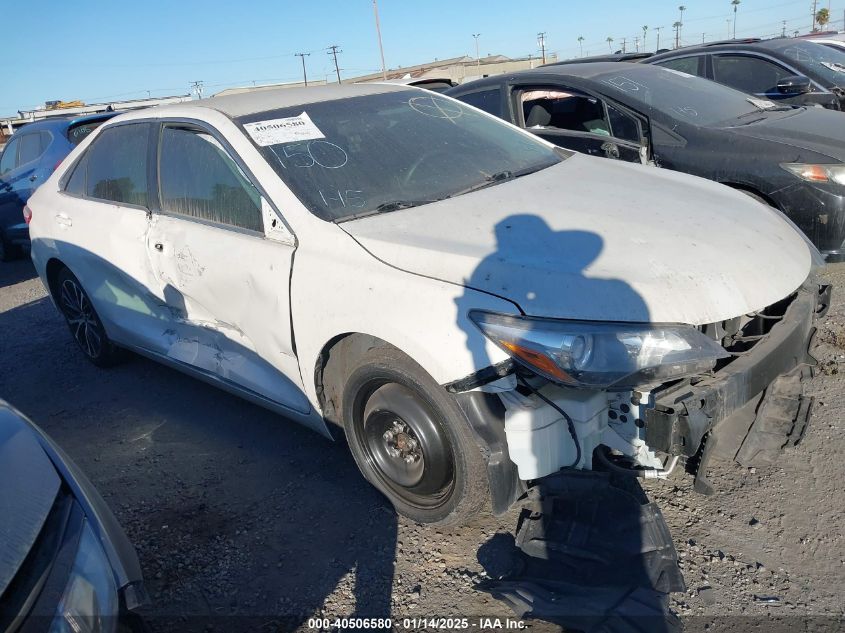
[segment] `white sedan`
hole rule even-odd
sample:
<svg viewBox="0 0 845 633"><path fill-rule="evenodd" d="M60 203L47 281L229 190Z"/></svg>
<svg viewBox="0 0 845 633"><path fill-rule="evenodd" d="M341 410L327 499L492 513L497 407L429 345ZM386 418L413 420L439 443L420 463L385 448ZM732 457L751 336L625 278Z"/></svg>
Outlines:
<svg viewBox="0 0 845 633"><path fill-rule="evenodd" d="M418 89L386 84L247 93L126 113L107 122L77 148L30 200L27 210L35 267L84 354L100 367L113 364L127 348L222 387L332 437L345 436L362 473L407 517L426 523L466 520L487 503L501 513L535 482L564 469L608 468L640 477L661 477L680 458L698 457L703 437L715 438L743 406L764 399L770 383L788 380L778 396L804 403L800 385L814 318L824 310L825 290L811 280L817 253L781 214L738 192L694 177L566 152L463 103ZM748 432L720 443L740 459ZM784 428L797 438L807 418L799 411Z"/></svg>

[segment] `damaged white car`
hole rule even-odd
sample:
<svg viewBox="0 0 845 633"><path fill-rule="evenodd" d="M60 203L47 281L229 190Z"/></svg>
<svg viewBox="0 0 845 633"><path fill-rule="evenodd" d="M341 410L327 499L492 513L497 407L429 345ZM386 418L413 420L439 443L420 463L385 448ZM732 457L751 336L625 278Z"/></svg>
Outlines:
<svg viewBox="0 0 845 633"><path fill-rule="evenodd" d="M658 479L680 460L707 492L706 465L713 454L748 462L769 458L802 435L812 401L802 394L813 361L808 352L816 320L829 303L829 289L812 278L819 254L782 214L736 191L703 179L564 151L467 105L417 89L385 84L248 93L127 113L105 123L77 148L28 203L34 265L83 352L97 365L111 365L125 348L183 370L333 437L345 435L360 470L403 514L421 523L465 521L491 499L494 512L503 512L535 482L564 469L604 469Z"/></svg>

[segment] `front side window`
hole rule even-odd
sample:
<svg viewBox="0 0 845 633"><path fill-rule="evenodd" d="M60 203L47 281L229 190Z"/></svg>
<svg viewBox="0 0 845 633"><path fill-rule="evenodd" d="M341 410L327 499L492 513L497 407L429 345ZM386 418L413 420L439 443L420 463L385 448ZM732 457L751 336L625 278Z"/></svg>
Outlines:
<svg viewBox="0 0 845 633"><path fill-rule="evenodd" d="M461 95L459 99L492 115L503 118L501 98L501 90L498 88L494 88Z"/></svg>
<svg viewBox="0 0 845 633"><path fill-rule="evenodd" d="M150 129L150 123L135 123L115 126L105 129L92 143L82 160L78 162L65 190L72 194L71 185L78 187L84 179L86 197L126 204L147 207L149 198L147 188L147 157Z"/></svg>
<svg viewBox="0 0 845 633"><path fill-rule="evenodd" d="M214 136L203 130L191 127L165 126L161 136L159 156L159 174L162 211L173 214L191 217L256 231L263 231L260 194L240 168Z"/></svg>
<svg viewBox="0 0 845 633"><path fill-rule="evenodd" d="M17 160L17 153L20 137L12 139L6 146L0 159L0 175L4 174L16 168Z"/></svg>
<svg viewBox="0 0 845 633"><path fill-rule="evenodd" d="M568 89L529 89L522 92L520 98L526 128L549 128L596 134L604 136L611 136L611 130L601 101L589 95Z"/></svg>
<svg viewBox="0 0 845 633"><path fill-rule="evenodd" d="M750 94L778 94L777 85L780 80L794 74L782 67L770 61L745 55L714 55L713 60L714 79L718 82Z"/></svg>
<svg viewBox="0 0 845 633"><path fill-rule="evenodd" d="M336 221L415 206L463 194L546 168L562 161L561 153L505 123L477 112L454 100L418 90L398 90L343 99L319 102L248 115L237 119L271 166L302 203L315 215L327 221Z"/></svg>

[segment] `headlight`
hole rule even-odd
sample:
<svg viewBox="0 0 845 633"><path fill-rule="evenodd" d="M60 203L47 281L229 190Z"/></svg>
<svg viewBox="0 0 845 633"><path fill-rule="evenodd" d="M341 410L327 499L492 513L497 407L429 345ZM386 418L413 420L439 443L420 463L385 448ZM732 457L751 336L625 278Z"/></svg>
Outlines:
<svg viewBox="0 0 845 633"><path fill-rule="evenodd" d="M845 185L845 164L815 164L783 163L781 167L806 181L818 183L824 183L833 182L841 185Z"/></svg>
<svg viewBox="0 0 845 633"><path fill-rule="evenodd" d="M549 379L567 385L597 388L628 387L680 378L705 372L713 368L717 360L730 356L720 345L691 326L564 321L503 315L472 310L469 316L487 337L516 360Z"/></svg>
<svg viewBox="0 0 845 633"><path fill-rule="evenodd" d="M105 633L114 631L118 612L118 602L117 589L111 567L98 539L86 521L84 525L77 552L66 588L60 602L49 633Z"/></svg>

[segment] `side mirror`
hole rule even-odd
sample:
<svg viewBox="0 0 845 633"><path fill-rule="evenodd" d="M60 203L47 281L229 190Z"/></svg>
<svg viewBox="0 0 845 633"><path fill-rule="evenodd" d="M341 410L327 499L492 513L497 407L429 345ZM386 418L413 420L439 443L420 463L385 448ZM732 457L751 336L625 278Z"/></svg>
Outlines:
<svg viewBox="0 0 845 633"><path fill-rule="evenodd" d="M776 86L779 93L786 95L798 95L805 94L810 92L811 84L809 77L798 75L794 76L789 76L779 80Z"/></svg>

